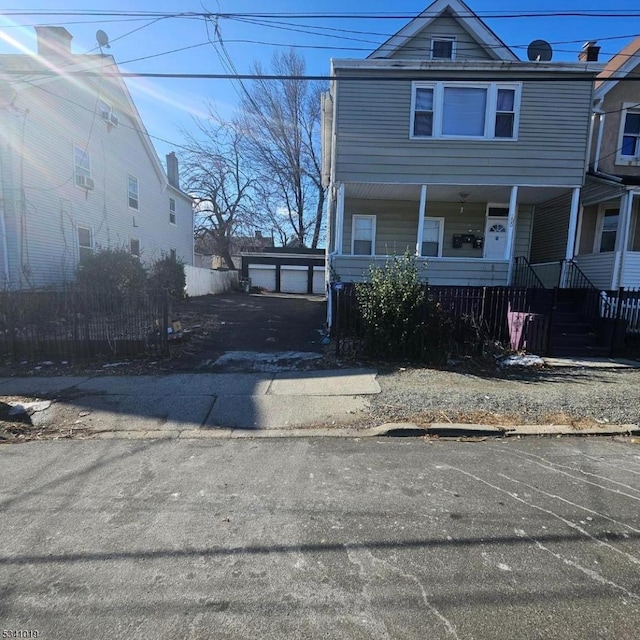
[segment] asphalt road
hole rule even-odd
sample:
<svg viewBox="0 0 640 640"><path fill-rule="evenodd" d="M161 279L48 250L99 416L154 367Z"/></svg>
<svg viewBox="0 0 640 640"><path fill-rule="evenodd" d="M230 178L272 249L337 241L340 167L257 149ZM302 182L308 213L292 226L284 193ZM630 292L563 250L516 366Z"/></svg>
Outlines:
<svg viewBox="0 0 640 640"><path fill-rule="evenodd" d="M303 439L255 441L45 441L0 448L0 631L38 631L38 639L153 638L231 638L486 639L637 639L640 635L640 446L603 439L532 439L470 443L452 441Z"/></svg>

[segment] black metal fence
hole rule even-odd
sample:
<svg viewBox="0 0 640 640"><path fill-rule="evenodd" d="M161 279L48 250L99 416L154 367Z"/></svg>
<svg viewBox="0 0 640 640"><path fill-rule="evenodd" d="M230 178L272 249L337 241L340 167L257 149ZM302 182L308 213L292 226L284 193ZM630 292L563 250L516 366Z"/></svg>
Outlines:
<svg viewBox="0 0 640 640"><path fill-rule="evenodd" d="M425 286L425 314L428 302L436 304L445 313L451 328L451 350L468 351L482 342L493 341L511 345L515 350L524 348L544 352L547 347L549 332L549 320L554 302L554 290L534 288L435 286ZM336 346L336 355L361 355L366 349L366 330L358 306L355 286L351 283L340 283L337 289L333 287L331 293L332 317L331 334ZM408 357L417 360L424 359L428 345L411 344L412 353L399 353L397 357Z"/></svg>
<svg viewBox="0 0 640 640"><path fill-rule="evenodd" d="M0 291L0 357L15 360L46 357L53 358L83 358L95 356L116 357L143 355L162 355L168 351L169 297L165 290L118 291L69 286L58 290Z"/></svg>

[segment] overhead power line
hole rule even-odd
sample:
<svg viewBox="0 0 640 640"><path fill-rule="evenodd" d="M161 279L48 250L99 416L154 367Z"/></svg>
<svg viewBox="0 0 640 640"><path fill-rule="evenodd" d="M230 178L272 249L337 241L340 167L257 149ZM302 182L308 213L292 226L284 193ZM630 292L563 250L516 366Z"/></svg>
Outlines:
<svg viewBox="0 0 640 640"><path fill-rule="evenodd" d="M592 82L596 71L589 75L579 76L564 74L556 74L552 71L544 72L550 74L543 76L501 73L497 74L489 74L478 71L475 75L453 76L442 75L442 69L429 73L425 71L400 75L361 75L345 76L311 75L261 74L252 73L240 74L183 73L123 72L104 72L102 77L147 78L228 80L306 81L370 82L371 81L398 82L435 80L449 82L477 81L498 82ZM12 70L0 70L0 75L15 76L23 75L48 77L62 75L50 70L35 71L31 70ZM640 81L640 73L623 76L610 75L597 77L599 81L633 82ZM91 70L66 71L65 76L99 77L101 73Z"/></svg>

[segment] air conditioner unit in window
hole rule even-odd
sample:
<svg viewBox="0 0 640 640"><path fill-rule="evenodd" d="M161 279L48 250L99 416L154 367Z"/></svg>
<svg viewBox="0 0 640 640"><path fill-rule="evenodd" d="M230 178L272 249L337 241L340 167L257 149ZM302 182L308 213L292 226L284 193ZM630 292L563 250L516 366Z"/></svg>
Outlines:
<svg viewBox="0 0 640 640"><path fill-rule="evenodd" d="M116 115L112 114L110 114L110 124L115 127L117 127L119 124L119 119Z"/></svg>
<svg viewBox="0 0 640 640"><path fill-rule="evenodd" d="M112 115L110 111L106 110L102 110L100 114L101 117L105 122L109 123Z"/></svg>
<svg viewBox="0 0 640 640"><path fill-rule="evenodd" d="M90 177L82 175L76 175L75 178L76 185L89 190L93 190L95 186L94 180Z"/></svg>

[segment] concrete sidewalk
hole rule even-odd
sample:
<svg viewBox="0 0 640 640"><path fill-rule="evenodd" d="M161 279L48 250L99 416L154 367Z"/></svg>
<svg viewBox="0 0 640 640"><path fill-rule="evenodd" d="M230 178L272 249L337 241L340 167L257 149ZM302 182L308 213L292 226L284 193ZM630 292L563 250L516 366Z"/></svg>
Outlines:
<svg viewBox="0 0 640 640"><path fill-rule="evenodd" d="M348 425L361 420L369 407L367 396L380 393L375 371L367 368L309 372L192 374L157 376L4 378L0 378L0 399L12 405L21 400L28 401L48 399L53 402L39 405L30 418L34 425L81 429L98 432L177 432L199 430L226 430L233 429L254 430L287 429L299 427Z"/></svg>

